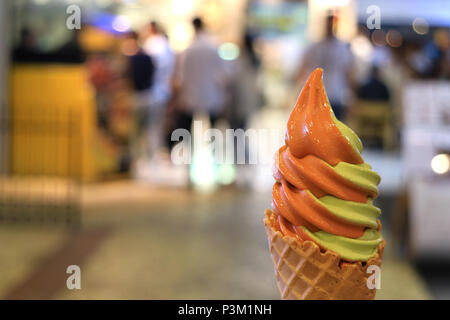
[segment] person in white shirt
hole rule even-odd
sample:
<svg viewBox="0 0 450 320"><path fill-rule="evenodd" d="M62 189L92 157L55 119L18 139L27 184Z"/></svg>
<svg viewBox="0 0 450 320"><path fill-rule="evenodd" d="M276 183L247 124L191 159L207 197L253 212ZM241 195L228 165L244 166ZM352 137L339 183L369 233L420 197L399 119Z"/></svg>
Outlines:
<svg viewBox="0 0 450 320"><path fill-rule="evenodd" d="M353 55L348 45L335 37L333 33L333 15L326 18L326 35L324 39L310 46L306 51L300 68L298 74L298 81L303 86L307 76L316 68L320 67L324 69L324 84L333 110L337 118L341 120L345 117L345 113L350 101L352 93L352 75Z"/></svg>
<svg viewBox="0 0 450 320"><path fill-rule="evenodd" d="M219 57L216 46L204 29L203 22L200 18L196 18L192 21L195 31L195 35L191 44L180 56L175 78L175 83L178 94L177 112L175 118L175 127L190 130L194 113L203 113L209 115L212 127L222 114L225 108L227 89L227 74L224 61Z"/></svg>

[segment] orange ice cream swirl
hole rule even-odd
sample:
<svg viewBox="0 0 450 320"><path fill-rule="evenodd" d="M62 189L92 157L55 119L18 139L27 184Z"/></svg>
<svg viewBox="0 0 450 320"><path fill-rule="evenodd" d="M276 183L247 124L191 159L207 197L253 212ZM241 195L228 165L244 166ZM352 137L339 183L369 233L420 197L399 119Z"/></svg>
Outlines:
<svg viewBox="0 0 450 320"><path fill-rule="evenodd" d="M310 76L305 85L289 118L285 140L285 145L277 151L274 172L275 182L272 193L272 207L278 215L278 222L281 230L284 234L293 236L301 240L311 240L302 227L306 227L311 232L324 231L331 234L351 238L361 238L369 225L336 214L320 201L322 197L331 196L338 201L343 200L364 204L377 196L378 192L376 188L364 183L358 183L336 169L338 165L357 165L352 167L358 168L365 165L360 153L362 149L359 139L352 133L356 138L357 144L342 132L344 125L335 118L326 94L322 79L322 69L316 69Z"/></svg>

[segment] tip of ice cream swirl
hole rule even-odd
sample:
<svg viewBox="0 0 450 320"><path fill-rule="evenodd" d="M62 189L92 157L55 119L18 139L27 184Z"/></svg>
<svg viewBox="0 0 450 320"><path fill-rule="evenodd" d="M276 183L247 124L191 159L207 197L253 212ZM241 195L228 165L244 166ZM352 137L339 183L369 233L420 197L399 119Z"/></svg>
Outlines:
<svg viewBox="0 0 450 320"><path fill-rule="evenodd" d="M340 255L342 259L352 261L367 261L377 252L377 248L382 239L378 229L377 218L381 212L371 202L378 194L377 186L381 179L361 157L362 143L354 132L335 117L326 94L322 78L323 69L317 68L309 77L288 120L286 139L286 145L280 148L276 156L275 176L276 182L273 187L273 209L278 215L278 221L281 231L302 241L310 239L323 248L331 250Z"/></svg>

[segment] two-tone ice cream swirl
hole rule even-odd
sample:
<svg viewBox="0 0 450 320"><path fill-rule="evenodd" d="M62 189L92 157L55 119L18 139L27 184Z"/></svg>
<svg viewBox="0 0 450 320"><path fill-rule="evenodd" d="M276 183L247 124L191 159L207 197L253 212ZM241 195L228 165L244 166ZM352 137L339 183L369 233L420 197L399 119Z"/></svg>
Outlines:
<svg viewBox="0 0 450 320"><path fill-rule="evenodd" d="M273 187L273 209L278 215L278 223L281 231L286 235L295 237L301 241L309 240L313 241L323 248L336 252L342 259L350 261L366 261L376 254L378 245L382 242L382 237L378 230L377 218L381 211L371 203L378 194L379 175L361 158L362 146L361 141L355 133L335 117L327 97L322 80L322 69L316 69L308 79L289 118L284 146L280 148L277 154L274 174L276 181Z"/></svg>

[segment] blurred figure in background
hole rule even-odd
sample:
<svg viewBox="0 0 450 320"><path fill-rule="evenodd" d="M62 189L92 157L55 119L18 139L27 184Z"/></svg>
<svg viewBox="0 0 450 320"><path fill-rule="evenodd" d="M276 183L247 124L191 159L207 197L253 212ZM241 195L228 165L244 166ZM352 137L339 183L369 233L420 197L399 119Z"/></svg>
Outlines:
<svg viewBox="0 0 450 320"><path fill-rule="evenodd" d="M263 105L263 101L261 77L261 69L260 71L261 62L254 49L254 38L250 33L245 33L242 43L240 55L236 62L236 71L231 86L233 97L230 113L230 125L232 129L241 129L246 130L248 121L253 114ZM235 138L235 157L237 154L236 149L246 148L246 163L248 160L248 152L246 143L242 141L243 145L237 145L238 141Z"/></svg>
<svg viewBox="0 0 450 320"><path fill-rule="evenodd" d="M20 33L20 37L19 42L17 46L13 51L13 60L19 62L30 62L39 60L39 54L37 46L37 40L35 35L32 31L27 28L23 28Z"/></svg>
<svg viewBox="0 0 450 320"><path fill-rule="evenodd" d="M297 78L302 87L307 77L315 68L320 67L324 69L324 82L333 111L338 119L343 120L347 108L350 102L351 95L353 55L348 45L334 37L333 26L334 16L328 16L326 19L326 33L324 39L310 46L306 51Z"/></svg>
<svg viewBox="0 0 450 320"><path fill-rule="evenodd" d="M395 146L396 140L396 134L393 126L394 118L393 106L390 101L391 97L390 92L381 74L378 64L373 64L367 78L359 87L357 91L357 101L351 111L351 116L348 120L352 122L352 127L367 147L376 148L382 148L386 150L390 150Z"/></svg>
<svg viewBox="0 0 450 320"><path fill-rule="evenodd" d="M230 127L235 130L239 129L246 130L249 120L263 105L261 69L261 62L254 49L254 36L246 32L242 40L240 55L236 62L235 70L231 84L232 100L230 107L229 117ZM252 180L254 173L249 166L249 150L248 145L245 140L234 138L234 151L237 174L236 175L236 186L248 187ZM243 149L245 153L245 164L238 164L238 155Z"/></svg>
<svg viewBox="0 0 450 320"><path fill-rule="evenodd" d="M440 62L444 53L438 48L432 39L428 39L424 45L418 43L413 45L414 48L410 54L406 58L409 65L414 72L414 76L418 78L434 78L438 76L441 70Z"/></svg>
<svg viewBox="0 0 450 320"><path fill-rule="evenodd" d="M226 96L226 87L227 83L224 62L218 55L216 46L205 31L203 22L200 18L196 18L192 21L195 32L195 36L189 47L181 54L178 65L174 83L178 93L177 110L175 116L175 120L174 127L190 130L193 118L195 113L206 113L209 117L212 127L224 111Z"/></svg>
<svg viewBox="0 0 450 320"><path fill-rule="evenodd" d="M235 75L232 86L234 98L230 118L230 124L233 129L246 128L247 122L251 115L261 107L263 102L262 96L260 72L260 67L261 63L259 58L256 54L254 48L254 37L247 32L244 36L240 55L237 61L237 72Z"/></svg>
<svg viewBox="0 0 450 320"><path fill-rule="evenodd" d="M96 97L97 119L97 123L98 127L107 130L108 128L108 86L112 82L113 78L113 73L108 65L107 60L107 55L105 52L93 54L87 58L86 65L88 71L90 83L94 86L95 90Z"/></svg>
<svg viewBox="0 0 450 320"><path fill-rule="evenodd" d="M82 63L86 60L86 55L82 48L80 44L80 31L75 29L69 31L69 37L68 41L64 43L61 47L56 50L48 55L48 59L54 62L69 63Z"/></svg>
<svg viewBox="0 0 450 320"><path fill-rule="evenodd" d="M382 79L380 75L380 71L378 67L374 65L371 69L369 76L363 84L359 87L358 92L358 98L371 101L379 101L388 102L390 98L389 90L386 85Z"/></svg>
<svg viewBox="0 0 450 320"><path fill-rule="evenodd" d="M146 53L152 57L155 64L154 82L151 91L151 99L150 110L152 115L152 119L149 128L149 141L150 147L153 157L157 156L163 144L164 117L167 105L172 95L172 80L176 62L175 55L170 47L168 39L157 22L153 21L148 26L149 35L144 44L144 49Z"/></svg>
<svg viewBox="0 0 450 320"><path fill-rule="evenodd" d="M138 40L138 34L133 31L129 33L126 44L126 48L129 55L129 61L127 73L132 85L134 93L136 122L136 133L131 146L132 159L136 160L143 159L149 155L148 144L148 129L149 123L153 123L153 114L151 114L151 91L154 81L155 67L152 58L147 54L143 50L139 45Z"/></svg>

